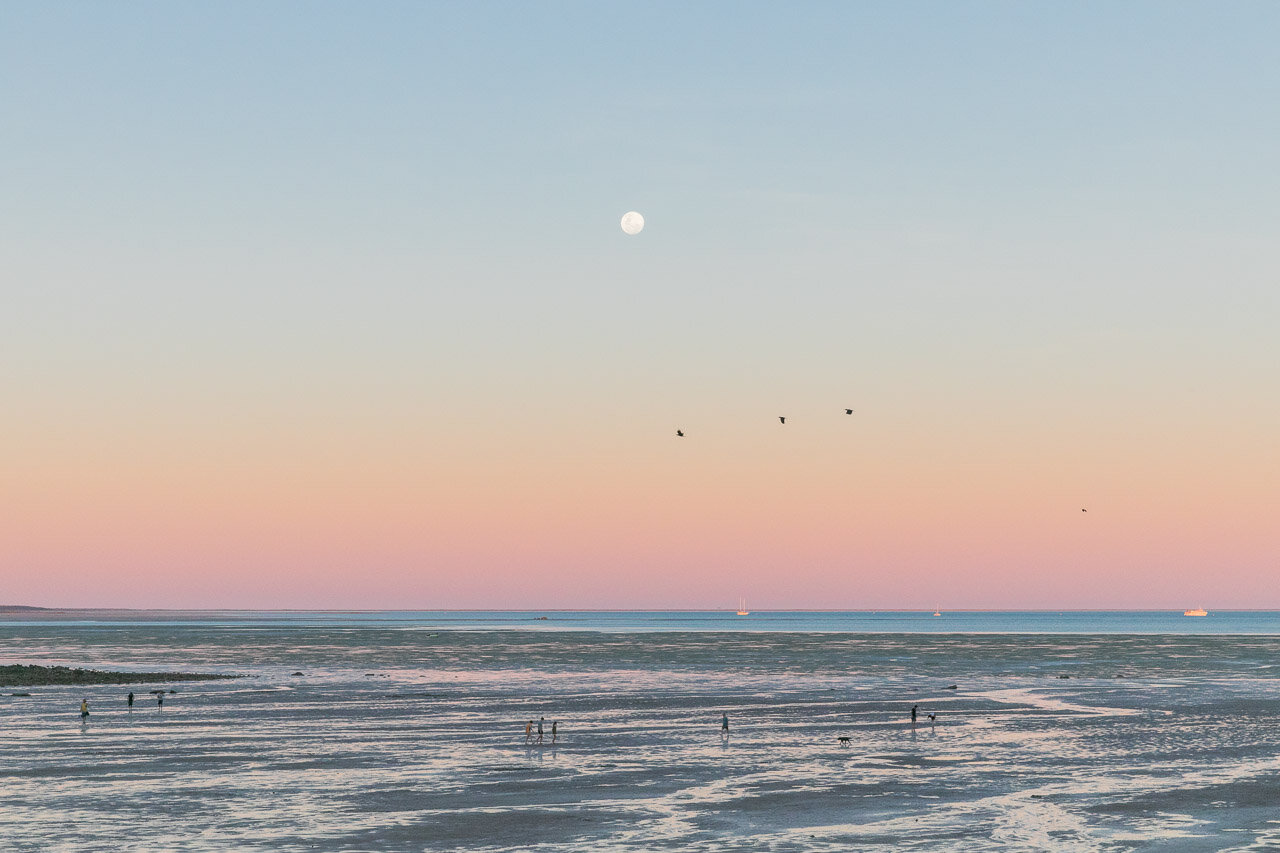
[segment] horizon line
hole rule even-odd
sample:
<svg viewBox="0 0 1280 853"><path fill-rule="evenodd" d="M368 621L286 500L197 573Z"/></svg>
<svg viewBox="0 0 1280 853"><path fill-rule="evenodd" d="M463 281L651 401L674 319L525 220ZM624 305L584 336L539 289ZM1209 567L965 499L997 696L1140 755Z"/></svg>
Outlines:
<svg viewBox="0 0 1280 853"><path fill-rule="evenodd" d="M454 613L732 613L736 610L731 606L720 608L523 608L347 608L253 607L157 607L0 605L0 611L89 611L243 613L254 613L267 611L289 613L406 613L429 612ZM877 613L888 612L911 613L939 612L962 613L1039 613L1178 612L1178 607L1044 608L987 608L959 607L953 608L883 607L879 608L767 608L753 609L750 614L773 613ZM1230 607L1217 608L1221 612L1271 612L1280 610L1280 606L1244 608Z"/></svg>

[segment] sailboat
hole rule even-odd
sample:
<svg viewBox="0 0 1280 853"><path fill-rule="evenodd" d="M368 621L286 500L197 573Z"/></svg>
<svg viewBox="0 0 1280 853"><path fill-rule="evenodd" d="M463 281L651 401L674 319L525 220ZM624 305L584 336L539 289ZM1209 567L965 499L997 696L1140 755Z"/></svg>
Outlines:
<svg viewBox="0 0 1280 853"><path fill-rule="evenodd" d="M741 616L746 616L750 614L750 611L746 608L745 598L741 598L739 604L738 611L737 609L736 615Z"/></svg>
<svg viewBox="0 0 1280 853"><path fill-rule="evenodd" d="M935 610L932 615L935 617L939 617L942 615L939 607L936 607Z"/></svg>

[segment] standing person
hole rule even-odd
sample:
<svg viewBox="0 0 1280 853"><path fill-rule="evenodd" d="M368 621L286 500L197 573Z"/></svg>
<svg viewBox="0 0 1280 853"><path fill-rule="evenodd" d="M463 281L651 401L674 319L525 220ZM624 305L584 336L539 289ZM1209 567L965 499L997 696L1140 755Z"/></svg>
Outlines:
<svg viewBox="0 0 1280 853"><path fill-rule="evenodd" d="M532 738L532 729L533 723L530 719L526 724L525 733L525 743L529 744Z"/></svg>
<svg viewBox="0 0 1280 853"><path fill-rule="evenodd" d="M537 727L537 744L543 744L543 729L544 717L540 717Z"/></svg>
<svg viewBox="0 0 1280 853"><path fill-rule="evenodd" d="M134 696L133 692L129 692L127 696L127 706L131 709L134 703Z"/></svg>
<svg viewBox="0 0 1280 853"><path fill-rule="evenodd" d="M87 699L82 699L80 714L83 721L90 715L87 704Z"/></svg>
<svg viewBox="0 0 1280 853"><path fill-rule="evenodd" d="M157 693L158 708L162 709L164 700L164 696L163 692Z"/></svg>
<svg viewBox="0 0 1280 853"><path fill-rule="evenodd" d="M558 725L558 721L553 721L551 728L552 742L553 746L557 741L558 732L557 734Z"/></svg>
<svg viewBox="0 0 1280 853"><path fill-rule="evenodd" d="M911 720L913 727L916 723L918 710L918 705L913 705L911 712Z"/></svg>
<svg viewBox="0 0 1280 853"><path fill-rule="evenodd" d="M722 712L721 731L722 735L728 736L729 728L729 720L726 712Z"/></svg>

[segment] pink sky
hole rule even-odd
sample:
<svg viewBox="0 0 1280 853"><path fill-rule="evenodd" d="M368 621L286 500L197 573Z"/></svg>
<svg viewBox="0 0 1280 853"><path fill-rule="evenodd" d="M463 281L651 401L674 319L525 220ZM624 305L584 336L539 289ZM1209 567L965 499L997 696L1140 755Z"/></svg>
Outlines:
<svg viewBox="0 0 1280 853"><path fill-rule="evenodd" d="M8 601L53 606L464 608L724 608L745 595L755 608L966 608L1257 607L1276 601L1276 483L1257 451L1266 437L1238 433L1233 444L1212 441L1212 422L1184 429L1177 441L1147 441L1139 419L1109 434L1084 420L1041 426L956 417L942 430L888 421L872 402L851 417L837 409L793 412L786 427L764 412L684 423L686 438L652 417L599 419L582 432L556 414L527 418L514 430L498 415L440 430L424 421L317 422L303 431L294 417L218 430L164 423L147 430L44 424L10 438L27 448L7 491L2 525Z"/></svg>

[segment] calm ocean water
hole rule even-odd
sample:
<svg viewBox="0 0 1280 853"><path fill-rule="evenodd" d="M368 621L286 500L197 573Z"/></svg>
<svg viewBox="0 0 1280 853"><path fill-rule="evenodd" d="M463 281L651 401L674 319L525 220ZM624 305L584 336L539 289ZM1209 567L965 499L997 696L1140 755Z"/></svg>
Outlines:
<svg viewBox="0 0 1280 853"><path fill-rule="evenodd" d="M1184 618L1180 613L761 613L742 618L722 613L130 613L49 613L0 620L0 662L243 674L235 681L174 684L161 709L143 684L131 711L120 686L0 689L0 850L548 850L1280 851L1280 613L1247 612ZM545 718L543 744L525 743L525 723ZM82 724L77 710L84 698L93 714Z"/></svg>
<svg viewBox="0 0 1280 853"><path fill-rule="evenodd" d="M0 619L0 624L22 625L150 624L161 623L212 626L401 626L461 630L523 629L527 630L637 632L662 631L746 631L888 633L1022 633L1110 634L1119 633L1195 634L1280 634L1280 611L1213 611L1206 617L1187 617L1180 611L943 611L937 616L923 611L757 611L741 617L730 611L194 611L56 611L33 619L20 614Z"/></svg>

